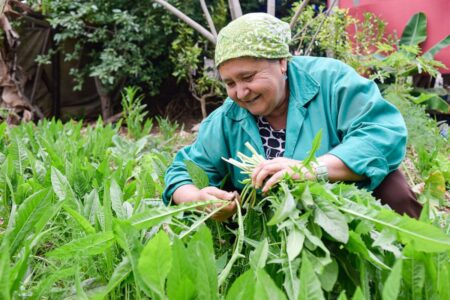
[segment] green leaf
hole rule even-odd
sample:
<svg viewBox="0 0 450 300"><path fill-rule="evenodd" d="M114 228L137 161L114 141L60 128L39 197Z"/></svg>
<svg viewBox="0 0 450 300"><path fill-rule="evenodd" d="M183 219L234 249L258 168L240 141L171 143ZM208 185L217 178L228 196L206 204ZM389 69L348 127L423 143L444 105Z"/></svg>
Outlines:
<svg viewBox="0 0 450 300"><path fill-rule="evenodd" d="M255 291L253 299L264 299L268 300L277 299L281 300L286 299L285 295L277 286L270 276L266 272L264 269L258 269L254 271L256 276L256 280Z"/></svg>
<svg viewBox="0 0 450 300"><path fill-rule="evenodd" d="M226 299L229 300L240 300L257 299L253 296L255 295L255 276L253 270L249 269L235 280L231 286L227 294Z"/></svg>
<svg viewBox="0 0 450 300"><path fill-rule="evenodd" d="M81 283L80 272L80 268L78 263L76 263L75 280L76 298L80 300L89 300L89 299L86 293L83 288Z"/></svg>
<svg viewBox="0 0 450 300"><path fill-rule="evenodd" d="M95 233L95 230L89 222L88 220L87 220L80 214L66 205L63 205L64 210L76 221L85 232L85 233L90 234Z"/></svg>
<svg viewBox="0 0 450 300"><path fill-rule="evenodd" d="M10 248L11 255L14 255L21 245L21 244L26 237L33 232L36 224L39 220L51 210L52 202L52 193L50 189L43 189L30 196L20 205L14 220L15 224L12 230Z"/></svg>
<svg viewBox="0 0 450 300"><path fill-rule="evenodd" d="M111 181L110 191L110 195L112 208L116 214L116 216L120 219L127 219L127 215L123 207L123 198L122 191L120 187L115 180Z"/></svg>
<svg viewBox="0 0 450 300"><path fill-rule="evenodd" d="M297 257L301 252L303 248L303 244L305 239L305 234L296 227L294 227L289 233L287 238L286 247L286 251L288 256L288 260L291 261Z"/></svg>
<svg viewBox="0 0 450 300"><path fill-rule="evenodd" d="M185 300L194 299L196 294L194 281L195 279L195 270L194 272L195 267L189 262L187 250L183 244L179 239L175 239L172 246L172 267L168 275L167 280L167 295L169 299L174 299Z"/></svg>
<svg viewBox="0 0 450 300"><path fill-rule="evenodd" d="M111 199L109 191L110 191L110 181L108 180L104 180L104 188L102 208L103 215L103 219L104 223L102 228L104 231L108 231L113 230L113 225L114 219L112 211L112 206Z"/></svg>
<svg viewBox="0 0 450 300"><path fill-rule="evenodd" d="M336 261L333 259L331 263L327 264L324 268L322 274L319 274L319 279L321 283L322 289L328 292L331 292L337 280L339 272L339 267Z"/></svg>
<svg viewBox="0 0 450 300"><path fill-rule="evenodd" d="M346 219L335 207L334 204L326 200L321 197L316 197L315 202L317 206L314 212L314 222L320 226L332 237L336 240L344 244L347 243L349 236L349 231Z"/></svg>
<svg viewBox="0 0 450 300"><path fill-rule="evenodd" d="M321 128L315 136L313 140L311 149L308 153L307 157L304 159L302 163L307 167L310 165L311 161L313 161L315 157L315 155L321 144L322 138L322 130Z"/></svg>
<svg viewBox="0 0 450 300"><path fill-rule="evenodd" d="M304 228L300 228L300 229L304 234L306 238L307 242L308 241L316 247L319 247L325 254L325 261L329 261L330 259L330 253L328 249L320 238L314 234L305 227Z"/></svg>
<svg viewBox="0 0 450 300"><path fill-rule="evenodd" d="M191 265L195 267L195 278L194 282L196 285L197 297L200 299L217 299L218 287L218 282L216 270L212 238L209 230L206 226L202 226L193 237L188 246L188 255Z"/></svg>
<svg viewBox="0 0 450 300"><path fill-rule="evenodd" d="M349 235L349 240L346 246L347 250L352 253L358 254L360 257L365 259L369 261L373 264L384 269L390 269L386 264L377 257L370 251L369 250L359 234L356 233L350 230Z"/></svg>
<svg viewBox="0 0 450 300"><path fill-rule="evenodd" d="M96 299L94 300L100 299L98 300L103 299L123 281L128 277L132 270L130 261L128 257L124 256L119 264L115 268L113 273L109 279L107 286L102 289L101 290L101 291L94 294L90 296L90 299Z"/></svg>
<svg viewBox="0 0 450 300"><path fill-rule="evenodd" d="M267 238L265 238L265 239L259 242L254 251L252 251L249 260L251 266L254 270L258 269L263 268L265 267L269 252L269 247Z"/></svg>
<svg viewBox="0 0 450 300"><path fill-rule="evenodd" d="M398 243L395 243L397 238L395 233L391 230L382 230L378 237L373 241L372 247L379 247L382 249L393 253L397 259L398 258L401 257L401 250L399 245L398 247Z"/></svg>
<svg viewBox="0 0 450 300"><path fill-rule="evenodd" d="M425 281L425 265L421 258L426 254L421 252L415 251L413 245L409 245L411 246L406 246L403 252L405 256L403 263L402 271L403 275L403 281L405 285L410 292L412 299L423 299L423 289Z"/></svg>
<svg viewBox="0 0 450 300"><path fill-rule="evenodd" d="M134 277L135 283L137 289L142 288L149 297L153 296L151 292L140 275L138 268L138 264L141 252L143 247L139 239L140 235L138 230L131 225L128 221L115 219L113 225L114 234L117 242L120 246L125 252L130 262Z"/></svg>
<svg viewBox="0 0 450 300"><path fill-rule="evenodd" d="M48 276L39 281L37 285L33 288L33 292L31 297L29 298L34 299L44 299L46 298L42 296L47 292L48 293L51 288L51 284L52 285L57 281L67 277L71 277L73 276L75 272L75 268L74 267L70 267L70 268L61 269L56 271L57 272L53 272Z"/></svg>
<svg viewBox="0 0 450 300"><path fill-rule="evenodd" d="M407 45L411 46L414 45L418 45L427 39L427 20L426 16L423 12L419 12L411 17L403 31L400 41L400 45Z"/></svg>
<svg viewBox="0 0 450 300"><path fill-rule="evenodd" d="M66 200L72 205L76 208L77 212L81 212L82 211L81 207L81 203L79 201L76 197L66 177L56 168L52 166L51 169L51 177L52 187L55 193L58 197L60 201Z"/></svg>
<svg viewBox="0 0 450 300"><path fill-rule="evenodd" d="M170 241L167 235L164 231L161 231L153 237L147 244L141 253L138 264L138 269L141 277L151 290L153 292L161 299L165 299L165 282L168 274L169 274L172 264L172 253L170 245Z"/></svg>
<svg viewBox="0 0 450 300"><path fill-rule="evenodd" d="M436 44L425 53L424 54L423 56L427 57L425 58L433 59L436 54L443 49L449 46L450 46L450 35L447 35L447 36Z"/></svg>
<svg viewBox="0 0 450 300"><path fill-rule="evenodd" d="M88 256L95 255L103 253L106 249L110 247L114 241L114 234L111 232L101 232L99 233L91 234L76 240L74 240L56 249L51 251L46 254L47 257L64 258L66 259L77 256Z"/></svg>
<svg viewBox="0 0 450 300"><path fill-rule="evenodd" d="M450 277L450 272L449 253L438 253L436 261L437 261L436 266L438 270L437 271L437 281L436 283L439 296L443 299L450 299L450 291L449 287Z"/></svg>
<svg viewBox="0 0 450 300"><path fill-rule="evenodd" d="M172 217L180 214L186 211L193 211L198 208L202 207L206 205L215 203L218 201L206 201L204 202L195 202L173 206L153 208L138 214L133 215L129 220L135 228L140 229L150 228L164 222L168 221Z"/></svg>
<svg viewBox="0 0 450 300"><path fill-rule="evenodd" d="M336 299L339 300L347 300L347 298L345 290L340 293L338 298Z"/></svg>
<svg viewBox="0 0 450 300"><path fill-rule="evenodd" d="M427 109L432 110L434 110L444 114L450 114L450 104L448 102L439 96L437 95L428 100L426 103Z"/></svg>
<svg viewBox="0 0 450 300"><path fill-rule="evenodd" d="M396 231L401 242L406 244L414 242L414 245L418 251L431 252L442 252L450 250L450 237L443 233L439 228L411 218L407 216L401 216L394 212L384 208L380 208L380 211L368 214L362 213L366 210L353 202L348 201L345 205L339 208L342 211L359 218L368 220L376 224L382 228L389 228Z"/></svg>
<svg viewBox="0 0 450 300"><path fill-rule="evenodd" d="M312 209L315 207L315 203L312 195L309 188L309 184L307 184L306 183L305 188L301 196L301 201L305 208L308 209Z"/></svg>
<svg viewBox="0 0 450 300"><path fill-rule="evenodd" d="M30 244L31 246L31 240L26 240L23 247L17 260L11 269L10 274L11 285L10 286L10 291L13 293L19 290L21 285L23 287L26 272L30 267L30 261L31 249Z"/></svg>
<svg viewBox="0 0 450 300"><path fill-rule="evenodd" d="M18 174L24 174L25 167L27 166L28 158L26 148L23 144L23 141L19 139L15 134L14 136L10 138L12 139L10 144L8 156L12 157L16 170Z"/></svg>
<svg viewBox="0 0 450 300"><path fill-rule="evenodd" d="M360 287L357 287L357 288L352 298L350 299L353 300L366 300L366 299Z"/></svg>
<svg viewBox="0 0 450 300"><path fill-rule="evenodd" d="M91 224L96 224L96 219L98 222L98 224L103 225L104 223L104 218L103 211L101 208L101 206L98 193L96 189L93 189L89 194L85 196L84 204L84 214L90 223Z"/></svg>
<svg viewBox="0 0 450 300"><path fill-rule="evenodd" d="M193 182L193 183L197 188L201 189L209 186L209 180L207 174L207 173L191 160L184 160L185 165L188 172Z"/></svg>
<svg viewBox="0 0 450 300"><path fill-rule="evenodd" d="M2 238L0 249L0 271L1 269L0 276L0 298L7 300L11 299L10 290L10 258L9 237L7 236Z"/></svg>
<svg viewBox="0 0 450 300"><path fill-rule="evenodd" d="M316 275L310 262L304 253L302 257L302 262L300 270L300 289L299 300L320 300L325 299L322 291L320 282Z"/></svg>
<svg viewBox="0 0 450 300"><path fill-rule="evenodd" d="M279 223L286 219L289 215L295 212L296 204L296 203L288 187L285 183L281 182L280 185L284 193L284 195L282 199L281 198L281 203L277 208L273 216L267 224L269 226L271 226Z"/></svg>
<svg viewBox="0 0 450 300"><path fill-rule="evenodd" d="M416 104L421 104L429 100L434 97L440 97L436 94L432 93L420 93L420 95L416 97L414 96L409 96L408 98L413 102Z"/></svg>
<svg viewBox="0 0 450 300"><path fill-rule="evenodd" d="M397 299L397 298L399 294L402 275L402 260L398 259L395 263L389 275L384 283L384 285L382 293L382 299L384 300Z"/></svg>

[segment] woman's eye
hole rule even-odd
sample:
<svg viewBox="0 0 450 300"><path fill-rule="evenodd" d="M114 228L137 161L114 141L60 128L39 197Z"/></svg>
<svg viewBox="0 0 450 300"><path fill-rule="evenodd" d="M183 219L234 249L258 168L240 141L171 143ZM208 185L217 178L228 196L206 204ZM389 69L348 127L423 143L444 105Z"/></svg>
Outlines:
<svg viewBox="0 0 450 300"><path fill-rule="evenodd" d="M228 87L233 87L235 85L234 82L227 82L226 85Z"/></svg>
<svg viewBox="0 0 450 300"><path fill-rule="evenodd" d="M254 76L255 75L249 75L251 76L247 76L243 78L244 81L248 81L247 82L252 80Z"/></svg>

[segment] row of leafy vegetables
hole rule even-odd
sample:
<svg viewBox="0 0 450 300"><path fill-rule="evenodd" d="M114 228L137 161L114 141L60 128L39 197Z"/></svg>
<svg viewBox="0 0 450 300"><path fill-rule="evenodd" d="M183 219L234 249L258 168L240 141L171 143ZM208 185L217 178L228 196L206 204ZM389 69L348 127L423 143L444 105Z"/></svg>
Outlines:
<svg viewBox="0 0 450 300"><path fill-rule="evenodd" d="M398 215L375 200L366 192L349 185L284 180L263 199L249 186L242 194L242 204L233 220L221 224L208 219L215 212L202 209L206 203L164 207L159 198L164 185L163 175L178 144L174 137L145 136L137 140L119 134L119 126L97 124L85 127L81 123L49 121L12 127L0 124L0 299L319 299L450 299L450 270L449 257L450 243L448 213L427 200L420 221ZM194 165L188 163L191 174L199 187L208 184L203 173ZM310 161L319 142L319 137L312 146ZM226 204L216 201L217 209Z"/></svg>

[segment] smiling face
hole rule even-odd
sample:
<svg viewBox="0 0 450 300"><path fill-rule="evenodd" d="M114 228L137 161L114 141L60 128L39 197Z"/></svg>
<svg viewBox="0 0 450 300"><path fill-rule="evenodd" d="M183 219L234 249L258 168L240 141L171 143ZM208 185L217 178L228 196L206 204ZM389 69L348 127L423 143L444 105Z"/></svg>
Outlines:
<svg viewBox="0 0 450 300"><path fill-rule="evenodd" d="M247 57L242 57L225 61L219 67L219 73L226 86L228 96L240 106L248 110L251 114L265 117L269 119L274 118L285 117L287 112L288 94L288 84L284 77L287 70L287 59L272 60L264 59L258 59Z"/></svg>

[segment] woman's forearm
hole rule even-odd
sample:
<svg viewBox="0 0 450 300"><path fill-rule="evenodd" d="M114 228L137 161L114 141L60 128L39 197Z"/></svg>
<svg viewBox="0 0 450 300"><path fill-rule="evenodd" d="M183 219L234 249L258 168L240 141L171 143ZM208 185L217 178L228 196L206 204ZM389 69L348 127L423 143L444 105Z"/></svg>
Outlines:
<svg viewBox="0 0 450 300"><path fill-rule="evenodd" d="M333 182L338 181L360 181L366 179L366 177L359 175L355 173L340 159L338 157L331 154L326 154L316 159L327 167L328 171L328 177L329 181Z"/></svg>

